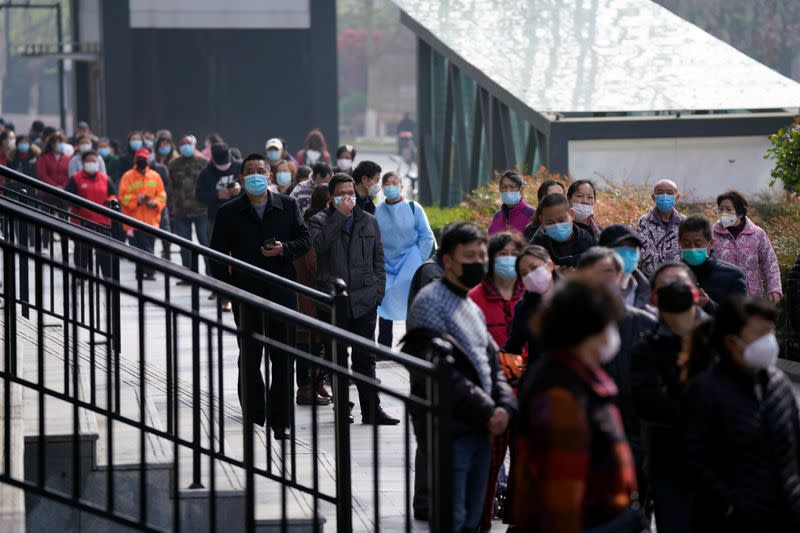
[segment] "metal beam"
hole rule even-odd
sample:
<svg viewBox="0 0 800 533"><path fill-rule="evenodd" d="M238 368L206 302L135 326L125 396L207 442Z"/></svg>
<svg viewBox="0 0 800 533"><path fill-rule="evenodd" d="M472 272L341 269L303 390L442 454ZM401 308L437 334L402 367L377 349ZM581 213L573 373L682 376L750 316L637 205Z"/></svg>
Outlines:
<svg viewBox="0 0 800 533"><path fill-rule="evenodd" d="M451 87L453 98L455 131L454 140L455 138L453 153L453 166L457 181L460 185L459 190L463 193L464 185L470 186L471 182L471 178L468 168L468 159L471 155L468 151L469 145L466 129L466 117L460 71L454 64L450 63L449 67L451 82Z"/></svg>
<svg viewBox="0 0 800 533"><path fill-rule="evenodd" d="M439 168L434 163L432 145L430 141L432 134L432 95L431 68L432 52L429 46L421 39L417 39L417 107L419 139L420 148L419 153L418 170L420 174L420 183L419 187L420 199L423 204L430 205L433 201L433 184L439 181L435 178Z"/></svg>
<svg viewBox="0 0 800 533"><path fill-rule="evenodd" d="M453 92L452 80L449 68L444 71L445 93L445 107L443 137L441 144L442 150L440 160L442 164L441 169L441 176L439 200L440 205L445 206L450 206L450 191L452 171L453 117L454 113Z"/></svg>

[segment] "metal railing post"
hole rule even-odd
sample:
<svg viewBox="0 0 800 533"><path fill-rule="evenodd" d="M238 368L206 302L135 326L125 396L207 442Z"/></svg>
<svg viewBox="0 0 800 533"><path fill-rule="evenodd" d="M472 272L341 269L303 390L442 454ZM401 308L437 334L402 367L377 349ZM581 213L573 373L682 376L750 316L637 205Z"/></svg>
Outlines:
<svg viewBox="0 0 800 533"><path fill-rule="evenodd" d="M337 531L346 533L352 531L352 502L350 432L349 379L337 371L333 376L333 390L335 405L336 482L337 492ZM349 299L345 282L339 279L334 282L334 302L331 316L333 325L346 328L345 319L348 313ZM346 345L332 338L332 360L341 372L348 367L348 357Z"/></svg>
<svg viewBox="0 0 800 533"><path fill-rule="evenodd" d="M191 293L191 304L193 313L192 322L192 393L193 397L192 406L193 450L193 471L191 488L203 488L201 477L201 436L202 432L201 423L201 406L200 343L200 325L196 317L200 313L199 296L199 288L196 284L192 284ZM191 268L193 272L198 272L198 254L194 249L191 253Z"/></svg>
<svg viewBox="0 0 800 533"><path fill-rule="evenodd" d="M114 366L113 373L114 385L113 389L114 395L114 413L120 414L120 363L119 359L121 350L121 297L119 288L120 284L120 257L116 254L110 254L111 260L111 268L110 277L113 282L109 287L110 309L108 311L111 315L111 347L113 351L113 360ZM125 241L125 232L122 224L118 221L111 219L111 234L114 239L120 241ZM118 212L122 211L118 201L114 200L108 204L109 209Z"/></svg>
<svg viewBox="0 0 800 533"><path fill-rule="evenodd" d="M249 405L248 377L243 375L240 381L240 395L242 407L243 443L243 459L245 474L245 531L250 532L255 531L255 492L254 457L254 432L250 414L253 406ZM243 302L234 302L234 305L239 305L240 354L250 353L249 348L250 343L257 342L252 337L253 332L246 329L244 325L252 322L248 312L254 311ZM246 364L242 360L240 364Z"/></svg>
<svg viewBox="0 0 800 533"><path fill-rule="evenodd" d="M436 372L429 381L429 397L432 404L428 419L429 461L429 477L431 516L431 531L452 531L453 501L452 444L450 438L449 421L451 414L450 368L453 363L452 346L445 341L433 339L434 355L433 362L436 367Z"/></svg>

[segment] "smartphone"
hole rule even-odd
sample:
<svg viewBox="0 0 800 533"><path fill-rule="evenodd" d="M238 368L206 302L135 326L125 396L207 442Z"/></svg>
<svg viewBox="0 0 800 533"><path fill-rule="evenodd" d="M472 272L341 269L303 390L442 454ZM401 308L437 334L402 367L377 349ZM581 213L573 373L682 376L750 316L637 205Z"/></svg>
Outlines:
<svg viewBox="0 0 800 533"><path fill-rule="evenodd" d="M274 238L265 239L262 245L265 248L270 248L274 247L276 239L273 237Z"/></svg>
<svg viewBox="0 0 800 533"><path fill-rule="evenodd" d="M234 181L229 183L226 185L226 188L231 189L236 187L237 183L238 182Z"/></svg>

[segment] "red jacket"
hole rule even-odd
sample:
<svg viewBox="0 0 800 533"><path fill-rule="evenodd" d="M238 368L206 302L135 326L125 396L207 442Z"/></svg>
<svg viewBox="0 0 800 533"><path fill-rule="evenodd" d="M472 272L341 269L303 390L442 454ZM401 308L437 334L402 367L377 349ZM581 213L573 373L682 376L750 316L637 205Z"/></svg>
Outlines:
<svg viewBox="0 0 800 533"><path fill-rule="evenodd" d="M484 314L488 330L497 344L501 347L505 345L510 333L515 306L524 294L524 286L518 281L515 285L511 299L505 300L491 279L487 278L480 284L469 291L468 295L478 306Z"/></svg>
<svg viewBox="0 0 800 533"><path fill-rule="evenodd" d="M50 185L64 189L69 179L68 170L69 157L62 155L58 158L52 153L43 153L40 157L37 166L37 173L40 180Z"/></svg>
<svg viewBox="0 0 800 533"><path fill-rule="evenodd" d="M69 179L66 187L66 191L75 194L95 203L101 205L116 196L116 190L112 181L110 181L107 174L98 172L93 177L82 170ZM88 209L80 207L73 207L69 210L77 216L99 224L110 226L110 220L106 217ZM80 220L72 217L71 221L76 224L81 224Z"/></svg>

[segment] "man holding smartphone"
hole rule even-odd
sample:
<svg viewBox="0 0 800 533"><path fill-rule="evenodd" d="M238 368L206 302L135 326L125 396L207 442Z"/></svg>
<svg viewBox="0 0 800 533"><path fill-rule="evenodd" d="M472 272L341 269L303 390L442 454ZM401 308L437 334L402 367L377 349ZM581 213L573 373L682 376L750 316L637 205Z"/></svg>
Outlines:
<svg viewBox="0 0 800 533"><path fill-rule="evenodd" d="M269 192L268 187L270 172L265 156L253 153L243 160L240 181L245 193L219 207L211 238L211 248L288 279L295 280L293 260L305 255L311 247L310 237L295 200L285 195ZM248 338L244 351L240 338L239 373L240 401L248 421L261 425L268 422L278 440L289 439L291 404L293 400L293 371L289 354L274 348L268 349L271 365L271 384L269 394L269 413L265 404L265 386L261 371L264 344ZM212 260L211 269L214 277L290 309L297 309L297 295L293 291L271 284ZM248 306L243 317L241 305L233 301L234 319L238 327L248 334L260 334L290 346L294 346L294 327L278 317L267 316L259 309ZM246 387L247 395L246 402L241 396L242 379L247 379Z"/></svg>

